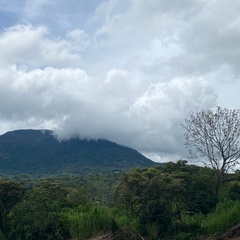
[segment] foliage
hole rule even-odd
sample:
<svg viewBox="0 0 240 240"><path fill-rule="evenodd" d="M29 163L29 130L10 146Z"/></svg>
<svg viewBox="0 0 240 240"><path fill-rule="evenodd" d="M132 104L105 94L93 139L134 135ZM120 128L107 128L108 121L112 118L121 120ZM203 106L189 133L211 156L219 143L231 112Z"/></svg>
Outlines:
<svg viewBox="0 0 240 240"><path fill-rule="evenodd" d="M202 224L202 228L208 233L224 232L225 231L229 228L240 222L240 202L236 201L229 200L225 200L225 201L219 203L214 211L205 218Z"/></svg>
<svg viewBox="0 0 240 240"><path fill-rule="evenodd" d="M184 233L181 238L183 239L183 235L190 237L191 234L195 234L199 228L198 224L188 225L183 225L180 217L186 213L194 214L199 212L206 214L210 212L216 206L217 200L214 194L214 182L212 179L213 171L210 169L187 164L187 162L181 160L176 163L169 162L162 168L134 169L123 177L116 190L115 197L117 205L123 209L126 209L139 218L139 231L141 235L150 236L154 239L170 235L172 240L173 234L178 235Z"/></svg>
<svg viewBox="0 0 240 240"><path fill-rule="evenodd" d="M62 208L66 206L67 202L65 200L66 194L65 190L61 188L58 184L54 183L45 182L39 187L29 192L26 196L21 202L14 206L9 215L9 239L13 239L17 240L24 239L28 240L33 239L45 240L49 239L54 239L58 240L66 239L68 235L68 229L65 220L61 217L60 212Z"/></svg>
<svg viewBox="0 0 240 240"><path fill-rule="evenodd" d="M177 192L183 190L182 182L175 179L171 179L170 174L163 173L153 168L147 169L136 169L132 170L129 174L126 174L122 181L119 185L117 189L115 198L117 203L122 204L130 209L136 215L143 219L152 218L160 218L162 214L163 216L171 214L175 204L177 203L173 200L177 198ZM172 196L172 202L165 200Z"/></svg>
<svg viewBox="0 0 240 240"><path fill-rule="evenodd" d="M88 239L95 236L102 235L123 236L128 236L127 240L128 239L136 239L140 229L139 219L133 215L129 212L120 210L115 208L109 208L96 204L88 204L84 205L80 205L63 213L63 214L67 219L69 223L69 227L71 235L74 239ZM153 229L153 225L151 228Z"/></svg>
<svg viewBox="0 0 240 240"><path fill-rule="evenodd" d="M14 178L28 187L27 191L21 184L8 180L2 180L8 183L9 190L0 196L4 199L9 197L9 207L3 222L5 227L0 232L0 239L13 240L28 239L86 239L103 236L107 236L113 239L129 239L135 240L142 239L153 240L157 239L174 240L196 239L200 235L205 240L207 235L216 233L227 228L240 221L239 214L240 205L238 201L240 176L238 172L230 174L226 174L221 189L218 203L214 193L214 169L192 165L188 165L186 161L181 160L176 163L170 162L161 167L141 169L134 169L126 174L80 175L54 175L42 177L18 176ZM14 201L15 195L10 197L11 193L17 193L21 189L25 190ZM112 201L114 188L115 188L114 203ZM21 187L15 189L13 186ZM0 189L3 193L4 188Z"/></svg>
<svg viewBox="0 0 240 240"><path fill-rule="evenodd" d="M168 162L163 169L160 168L161 171L169 173L174 178L180 179L184 182L185 194L180 196L185 207L181 209L182 211L207 213L211 211L215 207L217 200L214 194L214 182L213 178L214 174L211 169L205 167L201 167L193 165L187 165L187 161L180 160L176 163Z"/></svg>
<svg viewBox="0 0 240 240"><path fill-rule="evenodd" d="M66 173L71 174L80 174L84 175L88 174L103 173L118 172L127 171L134 167L140 166L141 167L155 166L155 163L135 150L106 140L93 140L81 139L77 137L71 139L59 141L54 135L53 131L29 130L17 130L15 131L9 132L0 136L0 173L9 174L53 174L55 173L62 174Z"/></svg>
<svg viewBox="0 0 240 240"><path fill-rule="evenodd" d="M72 174L50 175L32 176L26 175L12 176L11 179L19 182L25 186L29 189L37 188L42 182L46 181L53 182L57 182L66 188L69 192L68 196L70 201L72 201L76 204L83 204L87 202L92 201L98 202L104 205L111 206L113 205L113 194L118 183L120 178L121 178L123 173L110 173L106 174L92 174L86 175Z"/></svg>
<svg viewBox="0 0 240 240"><path fill-rule="evenodd" d="M111 218L110 213L107 208L96 205L92 206L93 205L84 205L73 209L64 214L68 220L71 235L76 239L87 239L97 233L101 232L106 233L110 231L111 225Z"/></svg>
<svg viewBox="0 0 240 240"><path fill-rule="evenodd" d="M2 179L0 181L0 229L4 230L6 221L6 217L9 212L16 203L20 202L24 195L26 191L26 188L20 184L20 183L8 180Z"/></svg>
<svg viewBox="0 0 240 240"><path fill-rule="evenodd" d="M240 182L236 180L233 179L232 181L228 182L223 185L223 191L222 191L224 195L227 199L235 200L239 200L240 202Z"/></svg>
<svg viewBox="0 0 240 240"><path fill-rule="evenodd" d="M240 202L238 201L228 200L226 199L218 204L214 210L214 211L207 215L199 214L192 215L192 216L188 215L184 215L182 218L183 222L187 223L188 224L194 224L200 226L202 232L206 234L211 234L222 233L224 232L229 228L240 222Z"/></svg>
<svg viewBox="0 0 240 240"><path fill-rule="evenodd" d="M182 203L182 197L185 193L184 186L184 182L179 178L173 178L170 174L162 172L153 168L143 170L137 169L132 170L128 175L127 173L117 188L115 197L117 204L131 211L136 216L139 218L140 227L142 235L152 235L157 236L161 233L166 231L171 226L174 219L178 219L180 216L180 210ZM155 224L157 224L157 228L154 228L154 235L152 232ZM151 225L152 229L149 229Z"/></svg>

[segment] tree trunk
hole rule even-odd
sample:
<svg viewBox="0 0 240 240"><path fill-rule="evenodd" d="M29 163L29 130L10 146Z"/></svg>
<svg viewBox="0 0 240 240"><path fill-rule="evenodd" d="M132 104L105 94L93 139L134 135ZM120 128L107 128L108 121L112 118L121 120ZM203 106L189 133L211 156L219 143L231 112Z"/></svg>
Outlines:
<svg viewBox="0 0 240 240"><path fill-rule="evenodd" d="M216 171L218 172L215 172L215 195L218 201L219 197L220 189L222 181L223 175L220 171Z"/></svg>

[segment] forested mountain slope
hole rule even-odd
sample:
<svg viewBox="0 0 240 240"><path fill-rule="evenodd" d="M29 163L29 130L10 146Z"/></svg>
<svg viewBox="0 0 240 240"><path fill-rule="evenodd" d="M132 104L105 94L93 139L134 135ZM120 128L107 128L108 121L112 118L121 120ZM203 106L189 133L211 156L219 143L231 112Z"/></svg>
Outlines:
<svg viewBox="0 0 240 240"><path fill-rule="evenodd" d="M153 166L157 164L155 163L145 157L135 150L127 147L121 146L115 143L105 140L83 140L78 138L74 138L66 141L58 141L54 136L52 131L46 130L15 130L17 131L8 132L0 136L0 172L8 174L19 174L28 173L37 174L42 173L47 174L56 173L80 173L82 174L98 172L106 172L125 171L137 166L144 167Z"/></svg>

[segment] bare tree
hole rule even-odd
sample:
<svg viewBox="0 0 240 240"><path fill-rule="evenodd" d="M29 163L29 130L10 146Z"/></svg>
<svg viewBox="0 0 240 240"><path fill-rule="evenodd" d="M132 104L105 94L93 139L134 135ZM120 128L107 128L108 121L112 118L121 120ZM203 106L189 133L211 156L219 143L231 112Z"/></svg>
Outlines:
<svg viewBox="0 0 240 240"><path fill-rule="evenodd" d="M219 194L219 189L224 175L229 169L233 167L237 164L239 164L240 152L240 110L231 110L224 108L218 106L215 112L210 110L204 110L194 114L194 113L190 115L190 119L185 119L185 125L181 125L185 128L185 146L189 153L191 158L200 160L205 164L209 166L213 169L215 173L216 189L216 196L220 195Z"/></svg>

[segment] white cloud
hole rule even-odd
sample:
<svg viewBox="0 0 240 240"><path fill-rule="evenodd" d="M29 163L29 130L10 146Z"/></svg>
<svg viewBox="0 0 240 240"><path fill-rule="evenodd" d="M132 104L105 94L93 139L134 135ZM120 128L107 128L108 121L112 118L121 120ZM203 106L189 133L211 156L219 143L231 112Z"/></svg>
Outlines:
<svg viewBox="0 0 240 240"><path fill-rule="evenodd" d="M219 103L228 107L240 107L235 98L239 85L239 69L240 55L239 44L240 34L239 1L193 0L164 1L160 0L96 1L74 1L49 2L42 1L25 1L24 11L18 4L19 18L24 23L7 28L0 33L0 49L1 53L0 66L0 115L2 119L1 130L19 127L31 127L54 128L61 137L68 137L77 133L84 137L105 138L133 147L158 159L172 159L184 154L181 123L191 112L213 107ZM0 7L4 11L10 11L8 7L0 2ZM15 7L12 12L18 13Z"/></svg>
<svg viewBox="0 0 240 240"><path fill-rule="evenodd" d="M215 106L217 97L212 86L207 82L202 79L190 78L175 78L167 83L160 83L152 85L141 97L139 97L131 107L132 112L141 119L145 134L142 134L143 137L142 142L142 151L153 151L157 149L160 152L183 152L182 130L181 125L187 117L194 111L198 111L202 109L211 108Z"/></svg>
<svg viewBox="0 0 240 240"><path fill-rule="evenodd" d="M240 52L238 44L240 37L240 30L239 25L240 21L239 14L240 6L239 1L231 1L231 3L225 0L221 1L212 0L210 1L198 1L200 6L198 12L190 18L185 27L180 32L180 39L179 44L185 49L185 53L181 55L172 62L177 67L183 68L184 72L209 72L223 64L229 64L233 66L235 71L239 71Z"/></svg>
<svg viewBox="0 0 240 240"><path fill-rule="evenodd" d="M0 62L0 66L3 67L13 64L26 67L31 69L36 68L40 68L44 66L62 67L77 66L81 64L81 57L76 49L81 49L83 46L78 42L72 42L71 40L59 39L51 39L47 38L48 32L47 28L42 26L36 27L29 25L16 25L16 26L8 28L0 35L0 50L3 57L1 58Z"/></svg>
<svg viewBox="0 0 240 240"><path fill-rule="evenodd" d="M196 74L210 72L218 68L220 65L228 63L234 67L234 71L238 72L240 56L238 44L240 36L239 33L239 17L238 15L240 8L238 1L218 1L212 0L208 1L200 0L188 1L184 0L178 1L136 1L132 0L125 4L125 8L119 6L119 1L105 1L100 5L95 14L96 21L100 20L100 25L96 32L96 41L98 45L97 52L107 59L111 58L112 54L117 55L118 59L121 64L127 64L130 59L138 59L138 63L146 65L156 65L156 59L158 63L158 68L162 68L164 64L169 66L174 74ZM124 66L113 60L109 65Z"/></svg>
<svg viewBox="0 0 240 240"><path fill-rule="evenodd" d="M87 48L90 44L91 42L90 38L86 32L83 30L78 28L71 31L67 32L67 37L71 39L76 47L74 48L75 52L81 52Z"/></svg>
<svg viewBox="0 0 240 240"><path fill-rule="evenodd" d="M0 71L1 78L0 83L0 93L1 98L0 109L1 118L7 120L17 119L23 121L23 122L32 118L47 120L52 120L60 118L60 120L71 111L70 106L74 107L82 101L84 101L86 91L85 93L86 82L88 78L84 71L77 69L58 69L48 68L41 70L40 69L29 71L20 70L14 67L13 67Z"/></svg>
<svg viewBox="0 0 240 240"><path fill-rule="evenodd" d="M1 79L0 84L0 115L3 122L2 127L19 126L23 128L53 128L60 137L68 138L79 133L80 137L95 138L106 138L122 144L134 147L141 151L150 152L166 153L178 151L182 153L181 130L180 124L186 115L197 109L213 107L215 103L216 97L212 88L209 84L201 79L181 78L172 79L169 83L158 83L143 89L141 80L127 71L114 69L108 72L104 78L100 79L89 77L82 69L60 69L48 68L28 71L19 69L15 67L0 70Z"/></svg>

